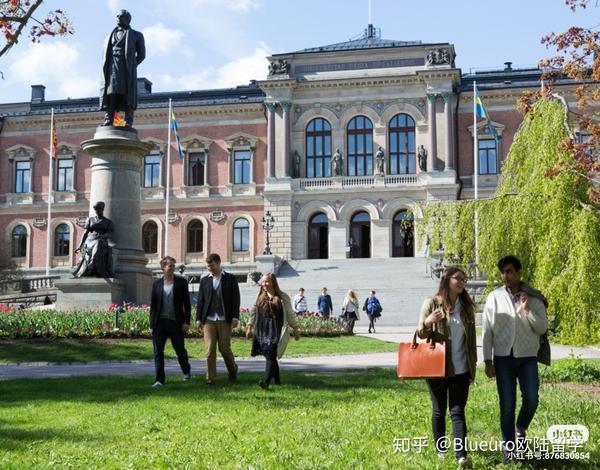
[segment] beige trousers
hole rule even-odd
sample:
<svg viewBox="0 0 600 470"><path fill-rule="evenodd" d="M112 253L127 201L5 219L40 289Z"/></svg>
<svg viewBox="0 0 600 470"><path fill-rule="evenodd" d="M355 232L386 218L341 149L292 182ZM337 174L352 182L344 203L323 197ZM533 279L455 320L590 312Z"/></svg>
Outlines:
<svg viewBox="0 0 600 470"><path fill-rule="evenodd" d="M207 370L206 375L207 382L214 382L217 374L216 363L216 351L217 343L220 352L223 358L229 373L234 373L236 369L235 359L231 347L231 325L223 321L217 321L207 320L204 326L204 336L206 363Z"/></svg>

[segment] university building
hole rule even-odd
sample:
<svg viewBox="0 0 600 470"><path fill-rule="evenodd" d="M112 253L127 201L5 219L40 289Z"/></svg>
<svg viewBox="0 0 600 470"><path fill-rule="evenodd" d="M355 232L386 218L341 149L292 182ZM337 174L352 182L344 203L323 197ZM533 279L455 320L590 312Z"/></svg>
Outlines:
<svg viewBox="0 0 600 470"><path fill-rule="evenodd" d="M423 256L425 242L414 230L426 201L473 198L473 80L477 85L499 139L492 138L484 121L478 122L479 187L482 198L493 194L501 167L522 118L515 105L524 90L540 87L540 73L538 69L512 70L510 62L488 72L464 73L455 66L455 49L451 43L429 44L382 39L371 25L361 39L270 56L268 78L230 89L155 93L149 80L138 78L139 102L134 125L142 141L153 143L153 149L144 159L142 175L142 243L151 268L156 268L161 257L169 253L191 270L199 268L206 253L218 252L233 272L245 273L255 270L255 260L266 248L262 219L267 211L275 218L270 235L272 253L286 260L312 258L345 259L347 243L352 242L352 256L378 258ZM97 97L46 101L44 85L33 85L30 102L0 104L0 225L12 258L30 274L45 271L47 230L51 235L51 266L54 273L64 272L75 263L77 249L90 208L90 157L80 149L80 142L91 138L102 119ZM50 109L55 108L59 148L53 178L52 224L47 221ZM168 102L171 97L176 114L184 157L180 159L174 145L171 153L170 194L166 195ZM170 214L165 221L165 198L170 197ZM163 244L168 230L168 248Z"/></svg>

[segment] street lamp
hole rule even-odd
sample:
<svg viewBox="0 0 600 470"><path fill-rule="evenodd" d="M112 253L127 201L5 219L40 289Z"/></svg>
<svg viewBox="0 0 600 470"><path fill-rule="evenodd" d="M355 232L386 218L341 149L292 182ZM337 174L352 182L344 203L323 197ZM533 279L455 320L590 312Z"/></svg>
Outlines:
<svg viewBox="0 0 600 470"><path fill-rule="evenodd" d="M271 215L270 211L267 211L262 218L262 225L266 235L266 239L265 248L262 255L272 255L270 248L270 243L269 232L273 229L275 220L273 216Z"/></svg>

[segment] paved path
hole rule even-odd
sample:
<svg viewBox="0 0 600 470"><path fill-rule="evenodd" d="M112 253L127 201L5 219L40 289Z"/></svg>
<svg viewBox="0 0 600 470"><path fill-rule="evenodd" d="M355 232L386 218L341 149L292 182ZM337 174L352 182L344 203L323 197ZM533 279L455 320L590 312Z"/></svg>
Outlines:
<svg viewBox="0 0 600 470"><path fill-rule="evenodd" d="M38 363L11 365L0 365L0 380L8 380L22 378L58 378L80 376L97 376L114 375L123 376L144 375L151 376L155 373L153 361L141 361L73 363L69 364ZM308 371L333 372L354 369L363 369L377 367L385 367L392 368L396 366L397 356L395 352L356 354L330 356L318 356L291 358L282 358L281 363L283 371ZM377 334L368 334L363 327L357 329L357 334L391 342L410 341L414 330L406 328L380 327ZM558 345L552 345L552 359L568 357L572 353L583 358L600 358L600 348L581 348ZM253 359L237 358L241 372L264 372L264 359ZM176 360L170 360L166 362L166 376L176 376L181 373ZM204 360L191 360L193 375L205 375ZM220 373L226 373L223 361L218 361L218 369ZM481 338L478 337L478 355L481 362Z"/></svg>

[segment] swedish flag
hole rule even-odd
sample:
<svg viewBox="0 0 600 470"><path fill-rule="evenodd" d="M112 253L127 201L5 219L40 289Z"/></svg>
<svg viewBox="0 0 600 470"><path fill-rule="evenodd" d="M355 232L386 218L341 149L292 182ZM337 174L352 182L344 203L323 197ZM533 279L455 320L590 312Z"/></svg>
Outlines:
<svg viewBox="0 0 600 470"><path fill-rule="evenodd" d="M182 160L184 159L184 155L181 146L177 123L175 117L174 111L171 111L171 124L173 132L174 132L177 145L178 154L180 159Z"/></svg>
<svg viewBox="0 0 600 470"><path fill-rule="evenodd" d="M475 88L475 98L476 112L476 116L485 120L486 122L488 131L492 135L496 142L500 139L492 125L488 114L483 104L483 102L477 88Z"/></svg>

